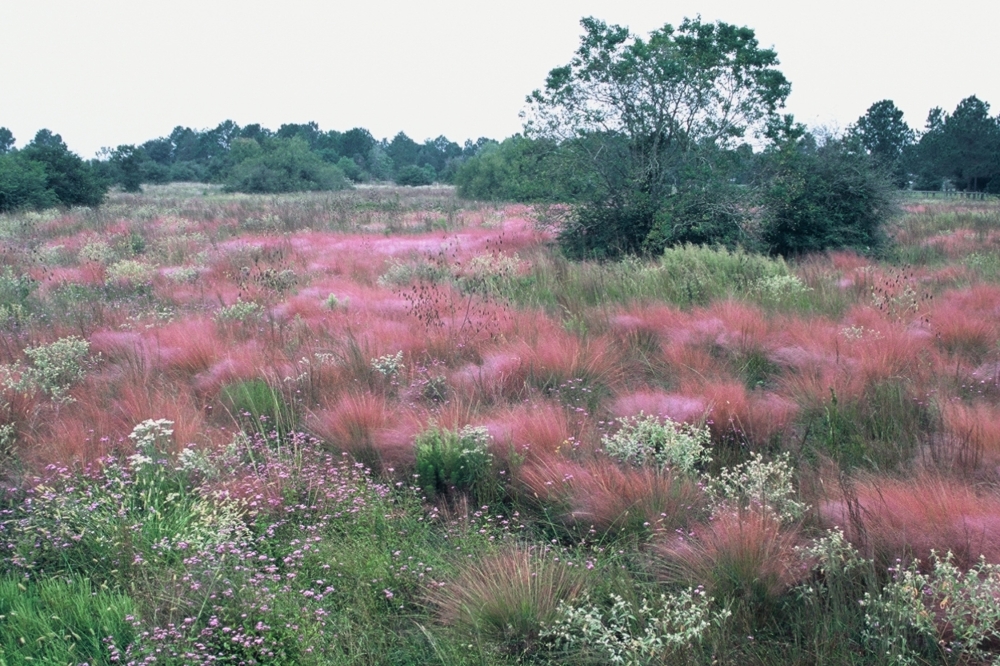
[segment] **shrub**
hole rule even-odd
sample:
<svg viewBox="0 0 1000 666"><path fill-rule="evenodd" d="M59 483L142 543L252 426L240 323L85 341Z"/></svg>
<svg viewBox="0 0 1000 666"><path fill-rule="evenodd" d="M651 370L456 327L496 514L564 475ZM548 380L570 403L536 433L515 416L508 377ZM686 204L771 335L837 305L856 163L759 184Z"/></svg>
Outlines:
<svg viewBox="0 0 1000 666"><path fill-rule="evenodd" d="M447 493L452 490L467 491L483 491L491 470L493 458L488 449L491 438L485 427L466 426L458 432L434 427L430 428L418 436L415 443L416 465L420 485L429 493Z"/></svg>
<svg viewBox="0 0 1000 666"><path fill-rule="evenodd" d="M786 146L771 154L770 177L764 188L761 241L768 252L785 256L843 248L849 248L864 253L878 252L888 243L884 227L894 211L891 183L866 154L838 141L831 140L819 149L808 143Z"/></svg>
<svg viewBox="0 0 1000 666"><path fill-rule="evenodd" d="M22 380L27 380L30 386L34 386L54 399L64 401L69 399L67 393L70 388L85 377L87 359L90 348L90 343L76 336L69 336L48 344L26 348L25 353L31 361L30 366L23 371Z"/></svg>
<svg viewBox="0 0 1000 666"><path fill-rule="evenodd" d="M659 469L673 469L684 474L693 474L709 460L710 433L707 428L678 423L670 419L640 414L635 417L618 418L619 428L613 435L602 437L602 447L606 454L624 464L655 467Z"/></svg>
<svg viewBox="0 0 1000 666"><path fill-rule="evenodd" d="M433 184L436 176L433 167L428 166L420 167L416 165L408 165L403 167L397 172L394 181L397 185L410 186L423 186Z"/></svg>
<svg viewBox="0 0 1000 666"><path fill-rule="evenodd" d="M238 300L233 305L220 308L216 313L215 317L217 321L222 323L231 322L245 323L257 320L263 315L264 311L263 306L253 302Z"/></svg>
<svg viewBox="0 0 1000 666"><path fill-rule="evenodd" d="M993 656L984 644L1000 641L1000 606L996 603L1000 594L1000 566L980 562L963 573L954 562L949 552L943 557L932 553L930 572L922 573L916 562L905 568L898 565L891 569L892 578L880 594L866 593L864 601L866 625L864 635L872 649L889 657L892 663L906 666L926 663L931 660L946 664L985 663Z"/></svg>
<svg viewBox="0 0 1000 666"><path fill-rule="evenodd" d="M47 182L45 167L40 163L21 158L16 154L0 154L0 214L26 209L42 209L58 205L58 198Z"/></svg>
<svg viewBox="0 0 1000 666"><path fill-rule="evenodd" d="M724 468L715 476L706 475L704 480L706 492L715 505L717 511L763 511L774 516L779 522L793 522L802 518L809 506L795 499L797 495L793 480L793 470L789 463L789 455L787 451L771 462L765 462L760 453L753 453L750 460L734 467Z"/></svg>
<svg viewBox="0 0 1000 666"><path fill-rule="evenodd" d="M713 600L700 586L668 594L661 594L658 599L648 600L644 597L638 606L615 594L610 595L611 607L603 609L585 598L580 606L560 602L558 618L541 632L540 638L551 642L554 651L571 654L582 652L601 655L609 664L633 664L656 663L666 660L670 663L682 663L705 638L707 633L723 624L730 615L729 609L713 609Z"/></svg>

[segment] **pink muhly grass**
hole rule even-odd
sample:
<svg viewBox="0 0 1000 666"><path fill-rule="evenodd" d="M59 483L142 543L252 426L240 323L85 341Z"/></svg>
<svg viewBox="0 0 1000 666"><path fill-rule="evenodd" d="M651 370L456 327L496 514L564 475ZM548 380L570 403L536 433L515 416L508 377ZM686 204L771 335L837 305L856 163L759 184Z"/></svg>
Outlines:
<svg viewBox="0 0 1000 666"><path fill-rule="evenodd" d="M458 628L467 635L480 636L503 643L514 643L520 652L529 649L543 627L556 619L560 602L572 603L584 590L588 572L585 568L558 561L531 546L514 545L463 564L452 580L428 591L427 598L436 609L441 622Z"/></svg>
<svg viewBox="0 0 1000 666"><path fill-rule="evenodd" d="M930 309L928 315L931 329L939 345L949 352L961 355L976 362L982 359L995 347L1000 335L1000 288L993 285L979 285L969 289L948 291L941 295Z"/></svg>
<svg viewBox="0 0 1000 666"><path fill-rule="evenodd" d="M157 329L153 333L152 347L156 355L157 365L170 375L186 378L207 370L221 354L223 343L218 339L217 328L214 321L201 317L188 317Z"/></svg>
<svg viewBox="0 0 1000 666"><path fill-rule="evenodd" d="M357 460L379 471L390 467L412 465L414 457L412 437L419 429L413 419L404 417L396 411L395 416L384 396L369 392L353 392L345 394L328 406L310 414L307 420L308 427L331 448L349 453Z"/></svg>
<svg viewBox="0 0 1000 666"><path fill-rule="evenodd" d="M945 404L942 409L942 414L946 439L944 455L952 459L959 469L970 472L982 469L994 473L1000 471L1000 406L982 402L969 404L958 401L952 401Z"/></svg>
<svg viewBox="0 0 1000 666"><path fill-rule="evenodd" d="M913 479L897 479L873 477L857 484L852 490L853 497L828 501L820 506L820 515L826 525L843 527L846 536L869 556L875 557L880 564L887 566L900 559L916 558L924 562L929 561L931 549L943 554L951 551L961 567L971 566L982 556L990 563L1000 563L1000 497L990 492L977 492L975 488L960 481L924 473Z"/></svg>
<svg viewBox="0 0 1000 666"><path fill-rule="evenodd" d="M686 524L700 513L704 505L704 496L696 484L686 479L652 469L623 468L607 461L579 464L552 455L525 464L517 473L518 481L533 500L558 512L567 524L590 528L601 533L650 533L668 531Z"/></svg>
<svg viewBox="0 0 1000 666"><path fill-rule="evenodd" d="M516 400L524 396L528 374L528 365L523 359L521 354L514 351L501 349L484 353L480 364L468 364L451 375L451 381L455 388L467 395L474 395L484 402L492 403Z"/></svg>
<svg viewBox="0 0 1000 666"><path fill-rule="evenodd" d="M698 391L709 405L708 420L713 434L717 439L733 436L744 442L763 445L786 432L796 416L798 409L794 403L775 394L761 391L749 392L742 383L734 381L711 381L702 385Z"/></svg>
<svg viewBox="0 0 1000 666"><path fill-rule="evenodd" d="M640 414L660 416L669 418L675 422L696 423L705 418L709 408L709 402L704 396L696 394L692 395L667 392L651 389L619 395L610 406L610 411L616 418L636 416Z"/></svg>
<svg viewBox="0 0 1000 666"><path fill-rule="evenodd" d="M520 456L528 460L541 456L553 454L562 448L571 450L572 446L570 440L572 433L565 409L548 402L534 402L510 408L498 421L495 429L499 431L494 434L495 441L511 447Z"/></svg>
<svg viewBox="0 0 1000 666"><path fill-rule="evenodd" d="M797 549L804 542L797 528L782 526L776 516L764 509L716 513L709 522L693 527L689 534L679 534L655 547L659 574L663 579L693 586L702 584L707 592L724 599L732 599L752 604L771 603L809 574L810 566L804 562Z"/></svg>

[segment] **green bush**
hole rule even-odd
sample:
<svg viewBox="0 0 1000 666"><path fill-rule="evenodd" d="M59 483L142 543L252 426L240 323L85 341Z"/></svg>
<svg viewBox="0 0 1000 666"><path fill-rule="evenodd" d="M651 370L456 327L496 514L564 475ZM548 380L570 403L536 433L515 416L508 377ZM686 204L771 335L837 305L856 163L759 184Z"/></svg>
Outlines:
<svg viewBox="0 0 1000 666"><path fill-rule="evenodd" d="M0 213L15 211L23 209L41 209L58 205L59 200L54 191L49 188L44 166L37 162L22 158L17 154L2 154L0 158Z"/></svg>
<svg viewBox="0 0 1000 666"><path fill-rule="evenodd" d="M350 184L342 171L336 166L324 162L320 156L311 150L303 139L297 137L289 139L267 139L262 146L252 139L241 140L239 148L233 148L233 159L237 161L225 183L225 190L254 193L273 193L303 191L338 190L349 188Z"/></svg>
<svg viewBox="0 0 1000 666"><path fill-rule="evenodd" d="M408 165L399 169L394 180L395 184L406 186L421 186L430 185L434 182L436 175L432 167L428 166L421 167L414 165Z"/></svg>
<svg viewBox="0 0 1000 666"><path fill-rule="evenodd" d="M622 463L639 466L652 466L660 469L671 468L686 474L693 474L709 461L710 434L707 428L674 422L670 419L644 415L640 413L637 417L618 418L619 430L612 435L602 437L602 448L606 454Z"/></svg>
<svg viewBox="0 0 1000 666"><path fill-rule="evenodd" d="M769 253L786 256L844 248L850 248L862 253L874 253L884 248L888 241L883 227L894 212L892 187L888 178L870 157L841 142L831 141L822 147L815 148L808 145L786 146L771 155L768 176L761 203L763 207L761 243Z"/></svg>
<svg viewBox="0 0 1000 666"><path fill-rule="evenodd" d="M458 432L432 427L418 436L415 443L416 453L416 467L420 484L427 493L447 494L451 491L477 491L487 481L492 467L493 457L487 450L491 439L485 428L467 426Z"/></svg>

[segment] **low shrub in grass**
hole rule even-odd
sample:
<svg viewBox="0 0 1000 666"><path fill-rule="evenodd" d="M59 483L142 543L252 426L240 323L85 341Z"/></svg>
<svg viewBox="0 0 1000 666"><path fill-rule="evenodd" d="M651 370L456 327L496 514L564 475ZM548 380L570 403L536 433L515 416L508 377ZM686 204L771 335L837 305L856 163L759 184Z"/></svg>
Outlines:
<svg viewBox="0 0 1000 666"><path fill-rule="evenodd" d="M666 594L634 603L616 594L610 595L609 604L598 605L586 598L575 604L560 602L559 617L542 631L541 638L550 643L550 649L560 657L577 663L604 660L604 663L619 664L669 663L674 664L697 663L705 657L701 648L710 632L719 630L731 614L727 608L714 608L714 600L700 586Z"/></svg>
<svg viewBox="0 0 1000 666"><path fill-rule="evenodd" d="M491 438L486 428L467 426L457 431L449 430L434 426L417 436L415 443L416 457L416 468L419 483L428 493L445 494L456 491L471 492L481 495L487 493L493 464L493 457L489 450Z"/></svg>
<svg viewBox="0 0 1000 666"><path fill-rule="evenodd" d="M123 645L131 643L135 632L131 620L136 611L135 605L129 597L120 593L94 587L88 579L75 575L33 582L6 576L0 577L0 663L10 666L27 666L31 664L104 664L112 661L113 654L108 643Z"/></svg>
<svg viewBox="0 0 1000 666"><path fill-rule="evenodd" d="M672 469L682 474L693 475L706 464L709 458L710 434L707 428L674 422L670 419L644 415L640 412L639 416L618 418L619 427L616 433L602 437L602 449L610 457L624 464L654 467L658 469Z"/></svg>
<svg viewBox="0 0 1000 666"><path fill-rule="evenodd" d="M866 623L864 635L870 649L886 656L892 664L913 665L928 663L961 664L990 662L995 656L987 647L1000 639L1000 567L981 561L965 571L957 567L950 552L943 556L932 552L930 567L923 572L916 562L906 567L898 564L890 569L891 580L879 594L867 593L863 601Z"/></svg>
<svg viewBox="0 0 1000 666"><path fill-rule="evenodd" d="M663 290L663 297L672 302L684 305L703 305L713 299L734 295L761 293L762 285L784 285L790 276L788 268L783 260L747 252L741 249L731 250L704 246L687 245L666 249L660 257L658 269Z"/></svg>
<svg viewBox="0 0 1000 666"><path fill-rule="evenodd" d="M58 401L68 401L72 399L68 394L70 388L82 380L86 374L90 348L89 342L76 336L69 336L50 343L27 348L23 351L30 361L26 368L19 365L9 366L0 366L0 379L3 383L2 387L18 392L27 392L38 390Z"/></svg>

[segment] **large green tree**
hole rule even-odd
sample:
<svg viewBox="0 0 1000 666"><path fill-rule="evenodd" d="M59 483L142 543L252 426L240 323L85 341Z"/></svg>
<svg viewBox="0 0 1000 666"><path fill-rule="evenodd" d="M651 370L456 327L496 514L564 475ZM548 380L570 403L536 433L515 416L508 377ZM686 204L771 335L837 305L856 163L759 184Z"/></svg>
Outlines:
<svg viewBox="0 0 1000 666"><path fill-rule="evenodd" d="M942 179L950 180L953 185L962 190L980 191L985 190L1000 191L1000 119L989 116L990 104L972 96L962 100L951 115L939 109L932 109L928 117L927 128L920 141L917 152L924 171Z"/></svg>
<svg viewBox="0 0 1000 666"><path fill-rule="evenodd" d="M570 64L550 70L544 89L534 91L527 99L525 131L529 136L555 140L573 148L565 152L578 169L592 174L601 187L591 205L566 232L576 252L607 255L640 250L667 198L712 174L710 158L722 148L734 147L749 135L764 136L791 89L778 67L776 52L760 47L752 29L723 23L703 23L700 18L686 19L676 28L668 24L643 39L626 28L585 17L580 45Z"/></svg>
<svg viewBox="0 0 1000 666"><path fill-rule="evenodd" d="M69 150L59 134L54 134L45 128L37 132L33 140L17 154L19 158L41 164L44 168L48 189L54 192L60 204L67 206L94 206L100 204L103 200L109 185L101 179L87 163Z"/></svg>
<svg viewBox="0 0 1000 666"><path fill-rule="evenodd" d="M907 179L902 160L904 153L915 141L915 133L903 119L903 112L890 100L882 100L872 105L849 129L849 136L859 141L866 151L891 173L898 186L905 186Z"/></svg>

